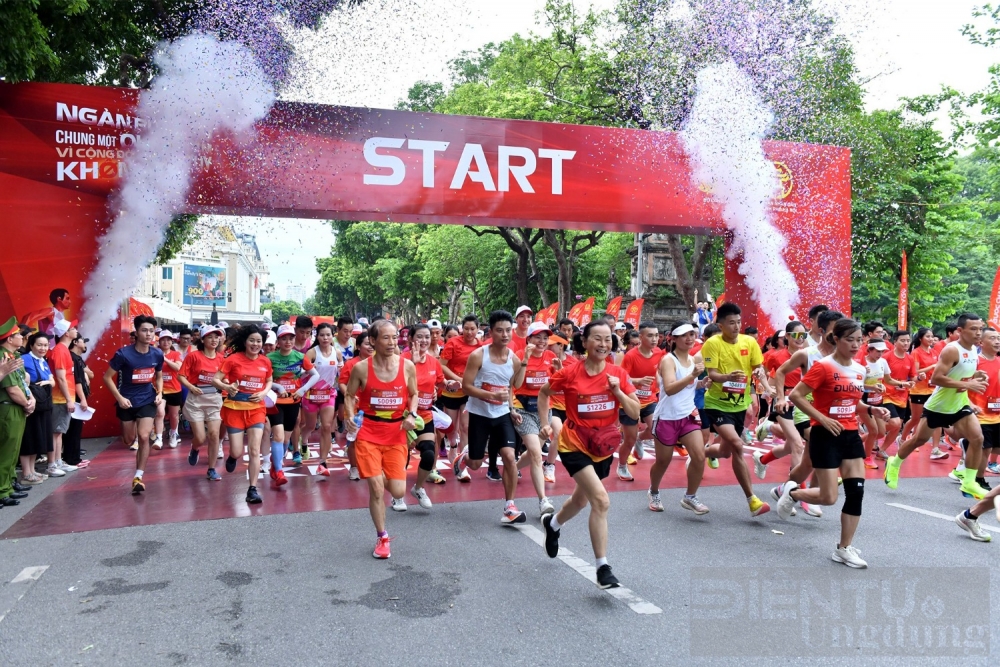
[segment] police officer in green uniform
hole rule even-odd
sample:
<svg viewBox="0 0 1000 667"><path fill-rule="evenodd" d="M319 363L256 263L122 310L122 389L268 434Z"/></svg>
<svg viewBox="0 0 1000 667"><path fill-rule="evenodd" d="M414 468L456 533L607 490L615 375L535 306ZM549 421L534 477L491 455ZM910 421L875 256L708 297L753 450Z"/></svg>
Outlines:
<svg viewBox="0 0 1000 667"><path fill-rule="evenodd" d="M35 409L35 401L28 387L28 381L21 362L16 364L0 382L0 507L17 505L25 494L14 491L13 486L16 464L20 450L20 445L27 416ZM17 351L24 343L24 332L13 316L12 318L0 325L0 363L9 368L11 362L20 362L20 356Z"/></svg>

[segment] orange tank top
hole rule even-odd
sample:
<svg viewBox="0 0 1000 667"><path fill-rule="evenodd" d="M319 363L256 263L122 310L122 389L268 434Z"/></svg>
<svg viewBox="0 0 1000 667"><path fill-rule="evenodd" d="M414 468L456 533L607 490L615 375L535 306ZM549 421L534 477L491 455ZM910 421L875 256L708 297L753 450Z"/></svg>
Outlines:
<svg viewBox="0 0 1000 667"><path fill-rule="evenodd" d="M378 445L388 446L405 445L407 437L401 427L408 399L408 393L404 368L405 360L400 356L398 371L394 379L388 382L383 382L377 377L373 365L374 357L366 359L368 375L364 388L357 393L357 410L364 413L364 418L358 439Z"/></svg>

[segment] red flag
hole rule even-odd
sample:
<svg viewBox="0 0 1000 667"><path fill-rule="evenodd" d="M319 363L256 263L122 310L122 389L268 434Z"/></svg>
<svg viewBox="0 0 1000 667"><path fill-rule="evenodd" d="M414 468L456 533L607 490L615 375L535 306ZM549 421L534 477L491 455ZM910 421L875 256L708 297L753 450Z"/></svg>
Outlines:
<svg viewBox="0 0 1000 667"><path fill-rule="evenodd" d="M990 305L987 318L989 324L995 328L1000 329L1000 269L999 267L994 282L991 296Z"/></svg>
<svg viewBox="0 0 1000 667"><path fill-rule="evenodd" d="M639 326L642 314L642 310L644 305L644 299L636 299L629 304L626 310L624 321L631 324L635 327Z"/></svg>
<svg viewBox="0 0 1000 667"><path fill-rule="evenodd" d="M581 326L581 317L584 306L584 302L576 304L572 306L567 316L567 317L573 321L576 326Z"/></svg>
<svg viewBox="0 0 1000 667"><path fill-rule="evenodd" d="M623 297L622 296L618 296L609 301L605 309L605 313L614 316L615 320L617 321L621 309L621 305Z"/></svg>
<svg viewBox="0 0 1000 667"><path fill-rule="evenodd" d="M580 318L582 327L591 322L595 299L594 297L589 297L584 303Z"/></svg>
<svg viewBox="0 0 1000 667"><path fill-rule="evenodd" d="M552 327L557 320L559 311L559 302L555 302L548 307L545 311L545 317L543 321L549 326Z"/></svg>
<svg viewBox="0 0 1000 667"><path fill-rule="evenodd" d="M908 327L908 280L907 257L905 249L902 254L902 259L901 280L899 292L897 322L897 328L905 331ZM996 286L994 289L994 296L996 291Z"/></svg>
<svg viewBox="0 0 1000 667"><path fill-rule="evenodd" d="M717 308L722 305L725 301L726 296L725 292L723 292L716 298L715 303L716 308Z"/></svg>
<svg viewBox="0 0 1000 667"><path fill-rule="evenodd" d="M549 309L548 308L544 308L539 310L536 314L534 321L539 322L544 322Z"/></svg>

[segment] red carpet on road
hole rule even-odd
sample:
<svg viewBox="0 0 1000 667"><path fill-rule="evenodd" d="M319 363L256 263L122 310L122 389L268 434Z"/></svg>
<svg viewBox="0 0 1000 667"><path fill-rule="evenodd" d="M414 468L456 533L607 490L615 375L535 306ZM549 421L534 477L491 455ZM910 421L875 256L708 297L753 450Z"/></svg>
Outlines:
<svg viewBox="0 0 1000 667"><path fill-rule="evenodd" d="M296 468L286 459L287 485L276 489L265 474L257 484L264 501L262 505L248 505L244 499L247 488L246 463L241 461L234 473L226 474L223 459L216 462L223 481L211 482L206 479L207 462L204 451L197 467L187 464L188 440L175 449L152 450L145 472L146 493L136 497L130 496L130 487L135 468L135 454L119 441L112 444L92 461L90 466L72 473L58 488L0 536L2 540L134 526L250 516L364 508L368 506L368 490L364 481L349 481L344 458L331 457L331 477L315 475L315 443L312 458ZM503 501L502 483L487 480L485 466L472 474L472 483L456 483L450 469L441 469L447 484L425 486L434 504L487 500ZM944 476L958 463L957 452L942 462L930 462L928 446L911 456L903 470L902 484L906 477ZM631 469L636 481L626 483L618 479L613 469L605 483L609 492L647 490L652 451ZM661 486L664 490L686 487L685 459L675 456ZM706 469L703 486L735 485L730 463L723 459L718 470ZM572 480L557 461L555 484L545 484L548 496L569 495L573 489ZM526 468L517 489L517 498L523 509L533 509L537 500ZM770 464L766 482L778 483L787 479L788 458ZM417 457L411 457L406 499L409 505L417 503L408 492L416 472ZM882 470L868 470L868 479L881 479ZM753 474L753 462L746 456L754 484L761 483ZM770 445L757 445L766 450Z"/></svg>

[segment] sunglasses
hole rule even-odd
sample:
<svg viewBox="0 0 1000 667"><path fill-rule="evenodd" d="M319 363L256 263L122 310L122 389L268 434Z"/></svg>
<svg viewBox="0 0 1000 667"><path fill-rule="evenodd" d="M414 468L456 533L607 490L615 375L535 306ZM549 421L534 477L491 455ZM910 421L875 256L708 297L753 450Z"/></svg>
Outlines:
<svg viewBox="0 0 1000 667"><path fill-rule="evenodd" d="M808 334L807 332L792 332L786 334L788 338L796 340L804 340Z"/></svg>

